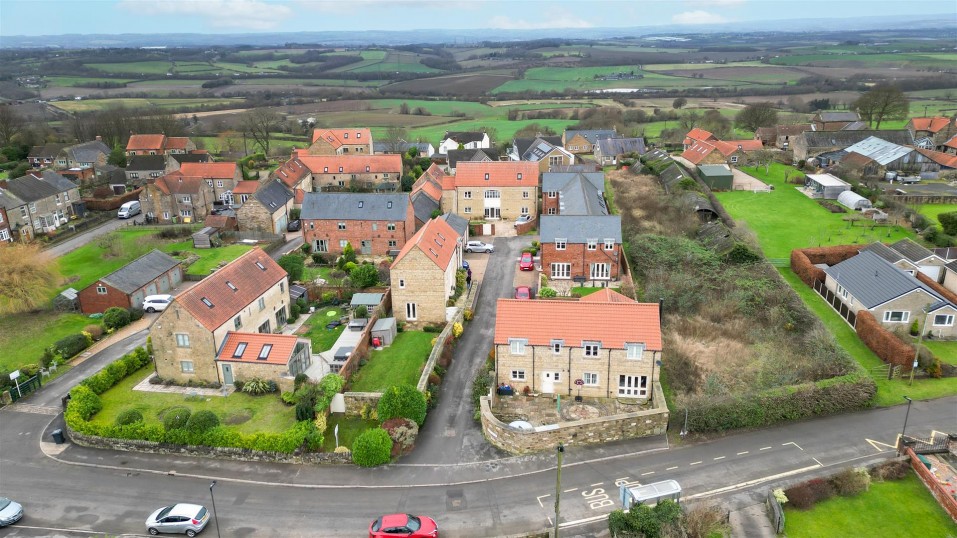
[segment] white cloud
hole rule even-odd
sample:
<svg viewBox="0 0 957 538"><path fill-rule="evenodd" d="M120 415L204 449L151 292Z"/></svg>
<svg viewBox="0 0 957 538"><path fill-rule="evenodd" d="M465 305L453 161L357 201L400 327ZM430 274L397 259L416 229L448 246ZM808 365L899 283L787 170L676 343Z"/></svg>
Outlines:
<svg viewBox="0 0 957 538"><path fill-rule="evenodd" d="M513 29L522 30L545 29L568 28L589 28L594 26L593 24L567 13L554 13L548 18L544 18L540 20L530 21L503 16L498 16L494 17L489 20L489 27L497 29Z"/></svg>
<svg viewBox="0 0 957 538"><path fill-rule="evenodd" d="M696 10L694 11L688 11L677 14L672 17L672 21L677 24L697 25L710 24L718 24L727 22L726 18L720 15L701 10Z"/></svg>
<svg viewBox="0 0 957 538"><path fill-rule="evenodd" d="M259 0L159 0L148 2L129 0L123 0L118 4L121 8L143 15L160 15L192 17L198 17L213 27L246 30L269 30L279 28L282 22L290 18L294 13L288 6Z"/></svg>

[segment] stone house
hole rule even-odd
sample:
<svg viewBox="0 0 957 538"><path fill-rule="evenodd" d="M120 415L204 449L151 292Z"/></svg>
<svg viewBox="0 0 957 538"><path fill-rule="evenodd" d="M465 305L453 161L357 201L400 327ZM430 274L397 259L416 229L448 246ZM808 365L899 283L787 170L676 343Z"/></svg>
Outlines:
<svg viewBox="0 0 957 538"><path fill-rule="evenodd" d="M436 201L443 212L455 212L456 195L455 184L455 176L447 173L438 164L433 163L423 173L412 186L411 194L415 196L420 193L424 193L429 198Z"/></svg>
<svg viewBox="0 0 957 538"><path fill-rule="evenodd" d="M892 244L888 245L879 242L873 243L861 249L863 251L869 251L874 253L911 275L915 275L917 271L924 274L936 282L940 283L944 275L944 267L949 261L908 238L904 238Z"/></svg>
<svg viewBox="0 0 957 538"><path fill-rule="evenodd" d="M824 284L847 309L856 316L862 310L870 312L878 322L887 329L893 331L899 327L907 331L916 320L925 332L939 338L957 338L957 328L954 323L957 316L957 307L932 288L871 250L863 250L853 257L824 269L826 275Z"/></svg>
<svg viewBox="0 0 957 538"><path fill-rule="evenodd" d="M729 141L715 140L702 141L696 139L690 147L682 153L681 157L695 165L708 164L727 164L731 166L738 166L748 164L750 152L761 150L763 146L760 140L733 140Z"/></svg>
<svg viewBox="0 0 957 538"><path fill-rule="evenodd" d="M323 253L341 253L347 244L351 244L357 254L368 256L396 255L414 233L415 225L413 208L408 194L333 193L317 192L304 194L301 214L303 235L306 243L312 245L313 251Z"/></svg>
<svg viewBox="0 0 957 538"><path fill-rule="evenodd" d="M547 216L541 216L540 231L542 268L552 280L571 280L587 286L609 286L621 278L621 218L617 215L593 216Z"/></svg>
<svg viewBox="0 0 957 538"><path fill-rule="evenodd" d="M3 195L0 193L0 245L12 242L14 239L14 235L11 229L10 223L4 206Z"/></svg>
<svg viewBox="0 0 957 538"><path fill-rule="evenodd" d="M230 385L237 381L247 381L258 378L275 381L282 391L293 391L295 378L299 373L304 373L312 363L311 340L293 335L240 332L228 332L215 360L219 378L224 385Z"/></svg>
<svg viewBox="0 0 957 538"><path fill-rule="evenodd" d="M791 139L806 131L812 130L811 124L783 124L767 127L759 127L755 133L755 139L761 141L765 147L771 147L783 150L788 150L791 146Z"/></svg>
<svg viewBox="0 0 957 538"><path fill-rule="evenodd" d="M154 350L155 369L158 376L183 382L191 380L210 382L223 382L215 360L229 333L240 332L264 333L268 334L285 326L290 302L287 274L269 255L259 248L254 248L176 297L166 308L150 328L150 335Z"/></svg>
<svg viewBox="0 0 957 538"><path fill-rule="evenodd" d="M509 159L513 161L524 161L538 163L539 171L543 173L555 168L574 165L576 161L575 155L561 147L561 138L557 136L540 136L535 138L517 138L513 140L513 144L508 155Z"/></svg>
<svg viewBox="0 0 957 538"><path fill-rule="evenodd" d="M32 146L26 159L32 168L39 169L49 167L53 167L56 163L58 155L62 149L68 146L67 144L57 143L50 143L40 146ZM64 161L64 166L67 164Z"/></svg>
<svg viewBox="0 0 957 538"><path fill-rule="evenodd" d="M95 168L106 165L111 149L98 138L96 140L68 146L61 149L56 158L56 169L81 168Z"/></svg>
<svg viewBox="0 0 957 538"><path fill-rule="evenodd" d="M49 170L38 172L32 172L17 178L0 181L0 193L7 195L2 200L9 218L11 230L17 230L23 239L32 239L37 233L46 233L56 229L68 222L69 218L76 214L75 205L81 202L78 186L62 176Z"/></svg>
<svg viewBox="0 0 957 538"><path fill-rule="evenodd" d="M443 137L443 139L439 146L438 151L439 155L446 155L449 150L460 149L470 149L491 148L491 142L487 133L478 131L469 131L463 132L451 131L447 131Z"/></svg>
<svg viewBox="0 0 957 538"><path fill-rule="evenodd" d="M141 308L145 297L151 295L168 293L183 281L183 271L180 261L156 249L134 260L115 271L103 277L78 292L80 311L85 314L100 313L111 307L129 308Z"/></svg>
<svg viewBox="0 0 957 538"><path fill-rule="evenodd" d="M805 131L791 138L794 160L805 160L826 153L844 149L868 138L874 136L891 143L904 146L914 146L914 136L907 130L851 130L847 131L829 131L825 132Z"/></svg>
<svg viewBox="0 0 957 538"><path fill-rule="evenodd" d="M401 156L396 154L382 155L305 155L300 151L294 154L297 161L285 170L279 171L279 176L290 188L298 188L306 192L329 191L345 191L356 188L364 190L374 190L382 192L395 192L399 188L403 166ZM295 169L300 163L308 172ZM286 172L288 178L281 172Z"/></svg>
<svg viewBox="0 0 957 538"><path fill-rule="evenodd" d="M605 139L617 138L619 136L615 128L611 129L583 130L565 130L562 135L561 141L564 148L568 151L574 154L588 154L593 153L595 144L600 140Z"/></svg>
<svg viewBox="0 0 957 538"><path fill-rule="evenodd" d="M811 121L814 131L839 131L851 124L861 121L861 117L857 112L851 111L822 111L817 113L812 117Z"/></svg>
<svg viewBox="0 0 957 538"><path fill-rule="evenodd" d="M683 141L683 151L687 151L689 149L697 142L714 142L719 139L712 133L701 128L693 127L686 135Z"/></svg>
<svg viewBox="0 0 957 538"><path fill-rule="evenodd" d="M154 155L187 154L196 150L196 144L188 137L168 137L163 134L135 134L130 136L126 148L126 153L128 156L141 155Z"/></svg>
<svg viewBox="0 0 957 538"><path fill-rule="evenodd" d="M416 324L446 323L447 318L446 309L449 298L454 294L456 282L456 272L462 266L461 255L462 238L444 219L436 218L428 221L405 245L392 263L390 273L393 307L396 318L400 321Z"/></svg>
<svg viewBox="0 0 957 538"><path fill-rule="evenodd" d="M165 224L179 222L183 223L202 222L211 212L215 198L213 187L203 178L183 176L177 173L177 175L170 174L147 182L140 194L141 210L149 220Z"/></svg>
<svg viewBox="0 0 957 538"><path fill-rule="evenodd" d="M608 215L608 209L604 197L605 177L603 172L585 172L565 173L550 172L542 175L542 215Z"/></svg>
<svg viewBox="0 0 957 538"><path fill-rule="evenodd" d="M498 299L494 335L495 385L507 384L522 392L526 386L533 392L599 398L649 398L661 372L655 365L662 357L662 343L659 305L654 303L640 303L610 290L603 290L577 301Z"/></svg>
<svg viewBox="0 0 957 538"><path fill-rule="evenodd" d="M325 155L329 156L342 155L374 155L373 139L370 130L366 128L335 128L333 129L315 129L310 147L304 153L310 155Z"/></svg>
<svg viewBox="0 0 957 538"><path fill-rule="evenodd" d="M609 138L600 140L595 143L593 152L596 162L603 166L612 166L617 164L619 159L626 155L634 154L637 155L642 155L648 151L643 138L637 137L635 138Z"/></svg>
<svg viewBox="0 0 957 538"><path fill-rule="evenodd" d="M312 177L312 171L303 163L301 159L294 154L292 158L287 161L274 171L271 177L278 179L284 183L294 194L296 198L296 205L300 205L300 201L302 193L309 192L313 192Z"/></svg>
<svg viewBox="0 0 957 538"><path fill-rule="evenodd" d="M448 173L454 175L458 163L471 161L478 162L487 162L500 160L498 151L493 148L480 148L478 149L450 149L447 154L445 170Z"/></svg>
<svg viewBox="0 0 957 538"><path fill-rule="evenodd" d="M234 202L233 190L237 183L243 180L242 171L236 162L181 162L178 170L167 174L172 177L191 177L202 178L208 186L212 188L216 203L230 207Z"/></svg>
<svg viewBox="0 0 957 538"><path fill-rule="evenodd" d="M538 201L540 182L538 164L533 162L463 162L458 165L457 174L453 177L455 188L455 200L452 211L467 219L486 220L515 219L522 215L528 215L534 220L537 216Z"/></svg>
<svg viewBox="0 0 957 538"><path fill-rule="evenodd" d="M236 212L240 232L251 231L271 233L281 235L285 233L289 218L289 213L293 205L293 194L279 180L271 180L261 186L241 204L242 205Z"/></svg>
<svg viewBox="0 0 957 538"><path fill-rule="evenodd" d="M131 184L142 185L148 180L158 178L170 171L168 160L166 156L158 154L134 155L128 158L125 173L127 183Z"/></svg>

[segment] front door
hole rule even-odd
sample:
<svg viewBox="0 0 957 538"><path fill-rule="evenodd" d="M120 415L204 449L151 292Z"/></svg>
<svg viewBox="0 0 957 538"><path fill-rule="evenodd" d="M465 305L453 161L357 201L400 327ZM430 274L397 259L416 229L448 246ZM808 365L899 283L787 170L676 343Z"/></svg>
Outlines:
<svg viewBox="0 0 957 538"><path fill-rule="evenodd" d="M230 364L225 364L225 362L222 366L223 379L224 385L232 385L234 382L231 366Z"/></svg>
<svg viewBox="0 0 957 538"><path fill-rule="evenodd" d="M560 374L557 372L545 371L547 372L543 372L542 387L542 393L549 394L554 393L554 388L555 384L559 379Z"/></svg>
<svg viewBox="0 0 957 538"><path fill-rule="evenodd" d="M372 255L372 240L362 240L361 243L360 253L364 255Z"/></svg>

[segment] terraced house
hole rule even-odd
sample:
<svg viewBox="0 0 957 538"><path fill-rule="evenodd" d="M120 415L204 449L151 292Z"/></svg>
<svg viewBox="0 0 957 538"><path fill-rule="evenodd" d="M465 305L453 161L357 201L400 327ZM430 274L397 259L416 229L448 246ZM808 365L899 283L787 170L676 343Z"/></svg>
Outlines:
<svg viewBox="0 0 957 538"><path fill-rule="evenodd" d="M344 191L352 189L373 190L380 192L394 192L398 190L402 172L402 157L396 154L380 155L307 155L301 150L294 153L292 161L277 171L279 178L291 188L297 188L305 192L328 191Z"/></svg>
<svg viewBox="0 0 957 538"><path fill-rule="evenodd" d="M442 207L468 219L513 220L524 214L536 219L540 184L538 164L534 162L460 162L454 177L455 198L452 208Z"/></svg>
<svg viewBox="0 0 957 538"><path fill-rule="evenodd" d="M130 136L126 148L126 153L128 156L141 155L156 155L187 154L197 149L195 143L188 137L168 137L163 134L135 134Z"/></svg>
<svg viewBox="0 0 957 538"><path fill-rule="evenodd" d="M21 239L30 240L38 233L47 233L67 223L70 217L76 214L75 204L80 203L79 189L76 185L61 175L48 170L40 172L32 172L18 178L0 181L0 201L6 212L11 235L19 235Z"/></svg>

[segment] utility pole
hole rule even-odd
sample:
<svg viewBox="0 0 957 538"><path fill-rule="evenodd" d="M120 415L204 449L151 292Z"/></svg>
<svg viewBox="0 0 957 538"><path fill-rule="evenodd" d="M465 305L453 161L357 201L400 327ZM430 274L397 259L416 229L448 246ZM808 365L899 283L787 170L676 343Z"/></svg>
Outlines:
<svg viewBox="0 0 957 538"><path fill-rule="evenodd" d="M557 467L556 488L555 511L555 525L554 523L555 531L554 538L559 538L559 527L560 505L561 481L561 471L564 449L563 444L559 443L557 447Z"/></svg>
<svg viewBox="0 0 957 538"><path fill-rule="evenodd" d="M905 441L904 437L906 430L907 420L908 422L910 408L912 403L912 399L907 396L902 396L907 402L907 407L905 415L905 419L900 436L900 440L898 444L898 449L897 454L900 455L904 446Z"/></svg>
<svg viewBox="0 0 957 538"><path fill-rule="evenodd" d="M923 336L926 325L927 318L929 314L924 306L922 310L924 317L919 334L914 359L910 373L909 386L912 386L914 378L915 370L918 367L920 350Z"/></svg>

